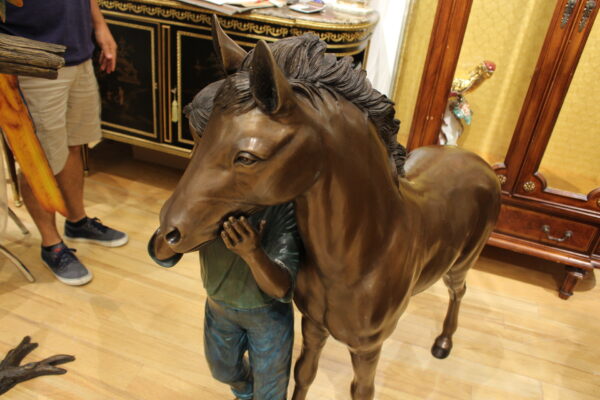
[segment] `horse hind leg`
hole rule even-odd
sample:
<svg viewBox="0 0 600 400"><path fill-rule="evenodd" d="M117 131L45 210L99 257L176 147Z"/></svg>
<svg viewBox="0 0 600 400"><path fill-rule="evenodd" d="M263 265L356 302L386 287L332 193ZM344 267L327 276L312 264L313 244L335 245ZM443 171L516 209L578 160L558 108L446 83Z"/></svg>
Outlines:
<svg viewBox="0 0 600 400"><path fill-rule="evenodd" d="M461 301L466 291L466 277L467 273L478 257L481 250L474 252L461 261L459 260L446 274L443 278L444 283L448 289L450 298L446 316L444 321L442 333L436 339L431 350L433 356L439 359L444 359L449 355L452 348L452 335L456 332L458 321L458 317Z"/></svg>
<svg viewBox="0 0 600 400"><path fill-rule="evenodd" d="M328 337L329 333L322 327L316 324L303 315L302 320L302 335L303 341L301 353L295 364L294 373L295 385L292 400L304 400L310 386L316 377L320 355Z"/></svg>

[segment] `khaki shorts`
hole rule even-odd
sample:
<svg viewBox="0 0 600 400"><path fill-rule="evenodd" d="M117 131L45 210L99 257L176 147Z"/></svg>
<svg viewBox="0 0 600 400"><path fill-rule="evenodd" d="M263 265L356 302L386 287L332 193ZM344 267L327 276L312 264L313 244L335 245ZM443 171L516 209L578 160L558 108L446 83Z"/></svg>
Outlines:
<svg viewBox="0 0 600 400"><path fill-rule="evenodd" d="M56 80L27 77L19 77L19 83L34 123L37 135L45 152L54 175L60 173L65 165L68 155L68 147L86 144L101 139L100 118L100 100L98 87L91 60L81 64L60 69Z"/></svg>

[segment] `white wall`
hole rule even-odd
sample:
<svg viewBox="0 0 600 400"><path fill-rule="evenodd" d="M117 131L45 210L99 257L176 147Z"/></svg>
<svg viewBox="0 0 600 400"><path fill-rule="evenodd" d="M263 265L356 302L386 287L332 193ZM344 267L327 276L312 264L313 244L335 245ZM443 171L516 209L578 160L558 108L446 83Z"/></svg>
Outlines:
<svg viewBox="0 0 600 400"><path fill-rule="evenodd" d="M405 26L410 3L411 0L371 0L371 7L378 12L380 18L372 37L369 52L366 69L369 78L374 88L386 95L390 95L393 82L393 77L397 55L400 48ZM325 0L325 3L335 3L335 0Z"/></svg>
<svg viewBox="0 0 600 400"><path fill-rule="evenodd" d="M368 76L374 88L387 95L390 96L397 55L401 45L401 41L404 33L410 0L371 0L371 7L378 11L380 19L372 38L366 67Z"/></svg>

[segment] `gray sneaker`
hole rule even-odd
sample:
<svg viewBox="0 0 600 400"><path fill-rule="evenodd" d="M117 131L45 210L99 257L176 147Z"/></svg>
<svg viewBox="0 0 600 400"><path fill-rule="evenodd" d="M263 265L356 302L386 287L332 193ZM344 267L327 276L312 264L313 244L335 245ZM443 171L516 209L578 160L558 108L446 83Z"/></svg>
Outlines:
<svg viewBox="0 0 600 400"><path fill-rule="evenodd" d="M62 242L54 246L49 250L42 248L41 256L44 263L54 274L59 281L68 285L75 286L84 285L92 280L93 275L78 259L74 254L75 250L68 247Z"/></svg>
<svg viewBox="0 0 600 400"><path fill-rule="evenodd" d="M64 230L64 234L67 239L74 241L86 242L98 244L108 247L117 247L125 245L128 241L128 234L116 230L106 226L97 218L90 218L86 217L83 221L76 223L65 221Z"/></svg>

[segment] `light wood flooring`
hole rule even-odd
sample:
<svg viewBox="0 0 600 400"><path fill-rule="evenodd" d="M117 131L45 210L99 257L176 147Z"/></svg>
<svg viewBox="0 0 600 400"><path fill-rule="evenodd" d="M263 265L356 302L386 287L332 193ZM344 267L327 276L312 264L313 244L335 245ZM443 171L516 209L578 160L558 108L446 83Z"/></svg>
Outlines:
<svg viewBox="0 0 600 400"><path fill-rule="evenodd" d="M27 334L41 345L25 361L33 361L59 353L76 355L76 361L66 365L67 375L43 377L21 384L4 396L8 400L50 399L105 400L192 400L233 399L228 388L212 379L204 359L202 344L204 293L199 274L197 255L188 253L174 269L164 269L154 265L146 254L146 242L157 225L157 213L177 182L180 171L133 160L126 145L102 143L91 152L91 172L86 181L86 203L89 216L99 216L105 223L129 233L131 242L123 248L108 249L91 245L77 245L77 255L95 273L95 279L87 286L75 288L59 283L39 260L39 236L25 209L12 206L32 232L24 237L12 222L8 221L3 243L27 264L38 280L32 285L9 263L0 258L0 358ZM393 335L385 344L376 379L376 400L462 399L501 400L557 399L580 400L600 399L600 292L592 276L581 284L573 297L567 301L560 300L556 293L557 280L562 279L562 268L554 264L489 247L470 274L452 354L445 360L437 360L430 355L430 347L440 331L448 300L446 289L441 282L414 298ZM323 353L317 378L308 396L313 400L348 400L352 373L349 356L344 346L330 339ZM300 348L299 316L296 312L295 360Z"/></svg>

